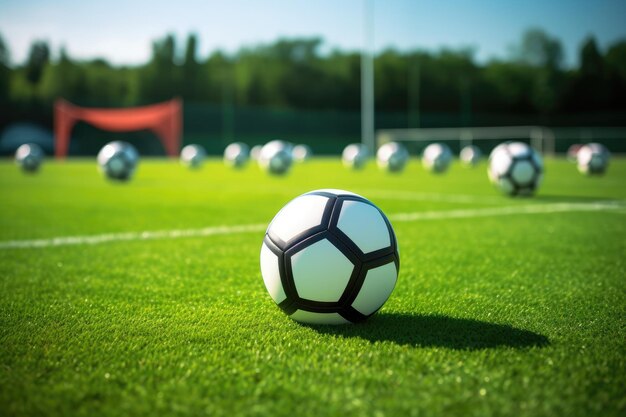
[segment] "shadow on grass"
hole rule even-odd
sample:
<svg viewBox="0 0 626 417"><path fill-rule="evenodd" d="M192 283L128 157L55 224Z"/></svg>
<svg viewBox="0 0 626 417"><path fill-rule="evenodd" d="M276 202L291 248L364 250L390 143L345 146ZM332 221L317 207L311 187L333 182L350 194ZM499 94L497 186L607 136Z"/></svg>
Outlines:
<svg viewBox="0 0 626 417"><path fill-rule="evenodd" d="M386 341L402 345L409 345L419 347L441 347L460 350L474 350L501 347L523 348L528 347L540 347L549 345L548 337L526 330L520 329L507 325L497 324L476 320L455 318L439 315L413 315L397 313L379 313L363 323L355 325L339 326L309 326L321 333L330 334L347 338L361 338L371 342Z"/></svg>

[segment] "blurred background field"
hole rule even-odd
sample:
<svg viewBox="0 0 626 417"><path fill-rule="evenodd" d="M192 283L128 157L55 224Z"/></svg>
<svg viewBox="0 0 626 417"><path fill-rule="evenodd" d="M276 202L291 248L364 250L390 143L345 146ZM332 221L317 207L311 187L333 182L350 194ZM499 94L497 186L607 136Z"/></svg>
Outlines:
<svg viewBox="0 0 626 417"><path fill-rule="evenodd" d="M17 123L34 124L48 133L42 144L48 153L52 153L53 102L60 97L85 107L125 107L149 104L178 97L183 99L183 143L201 143L212 155L220 154L227 144L237 139L252 145L274 139L309 143L317 154L338 154L346 144L361 140L361 50L366 47L373 54L375 129L476 126L536 125L552 127L626 127L626 40L618 17L626 13L623 3L605 0L592 6L581 3L557 2L548 6L533 2L523 5L513 3L469 5L455 1L447 8L430 3L399 2L391 4L351 1L340 6L328 1L314 5L248 4L215 6L182 3L173 16L166 2L149 5L142 2L106 6L68 5L68 13L60 16L53 4L6 4L0 23L0 107L0 153L10 155L15 149L5 130ZM79 123L73 132L71 155L94 155L108 140L124 138L137 146L143 155L164 155L164 150L151 132L110 133ZM557 151L564 152L571 143L607 140L586 131L575 130L558 143ZM154 18L125 29L138 10L153 7ZM297 34L298 11L299 6L311 21ZM614 152L626 152L623 139L605 143ZM38 19L49 13L52 24L37 29ZM327 16L333 13L344 19L345 31ZM368 6L373 16L369 26L364 16ZM100 27L99 36L88 31L90 25Z"/></svg>

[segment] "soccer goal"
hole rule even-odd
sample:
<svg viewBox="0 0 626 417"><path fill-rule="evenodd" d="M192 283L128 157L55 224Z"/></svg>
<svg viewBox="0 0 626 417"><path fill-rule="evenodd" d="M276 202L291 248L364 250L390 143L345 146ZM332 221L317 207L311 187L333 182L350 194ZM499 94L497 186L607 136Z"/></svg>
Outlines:
<svg viewBox="0 0 626 417"><path fill-rule="evenodd" d="M378 148L383 144L391 141L402 142L414 153L420 153L431 142L447 142L455 152L465 146L474 144L486 152L501 142L512 140L517 140L527 142L535 149L543 154L552 156L558 153L565 153L571 144L582 144L592 142L601 142L613 153L626 153L626 127L576 127L554 128L542 126L501 126L497 127L432 128L396 129L388 129L378 130L376 136L376 144Z"/></svg>
<svg viewBox="0 0 626 417"><path fill-rule="evenodd" d="M55 157L60 158L67 156L69 146L71 138L70 134L75 124L79 122L85 122L103 130L115 132L126 132L147 129L152 131L162 143L167 154L171 157L177 157L179 150L182 131L182 102L178 98L165 102L142 107L110 109L98 108L87 108L78 106L59 98L55 104L54 114L55 144Z"/></svg>
<svg viewBox="0 0 626 417"><path fill-rule="evenodd" d="M492 143L496 144L508 140L519 140L529 142L532 147L545 154L555 154L555 135L551 128L539 126L508 126L506 127L476 127L454 128L425 128L403 129L386 129L377 131L376 140L377 147L388 142L404 142L410 149L420 151L430 143L435 142L447 142L454 149L459 149L465 146L474 144L482 148L487 147L491 148ZM484 146L479 145L482 141Z"/></svg>

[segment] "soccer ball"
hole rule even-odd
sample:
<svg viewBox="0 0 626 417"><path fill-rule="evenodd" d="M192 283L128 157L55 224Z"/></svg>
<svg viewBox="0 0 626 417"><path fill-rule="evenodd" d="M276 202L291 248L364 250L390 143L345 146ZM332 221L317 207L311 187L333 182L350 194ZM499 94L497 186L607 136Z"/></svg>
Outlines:
<svg viewBox="0 0 626 417"><path fill-rule="evenodd" d="M206 152L204 148L199 145L192 144L184 147L183 148L180 155L180 160L182 164L187 166L190 168L199 168L203 163L206 157Z"/></svg>
<svg viewBox="0 0 626 417"><path fill-rule="evenodd" d="M15 155L15 161L18 166L25 172L33 173L37 171L43 161L44 157L44 153L42 149L37 145L33 143L29 143L21 145L17 148Z"/></svg>
<svg viewBox="0 0 626 417"><path fill-rule="evenodd" d="M287 173L291 167L292 163L292 147L289 143L279 140L275 140L264 145L259 156L259 165L266 171L271 174L278 175L282 175Z"/></svg>
<svg viewBox="0 0 626 417"><path fill-rule="evenodd" d="M262 149L262 145L256 145L252 147L250 151L250 156L253 160L258 161Z"/></svg>
<svg viewBox="0 0 626 417"><path fill-rule="evenodd" d="M601 144L597 143L589 143L580 148L577 154L577 165L579 172L588 175L599 175L604 174L609 164L610 154L607 148Z"/></svg>
<svg viewBox="0 0 626 417"><path fill-rule="evenodd" d="M295 146L292 151L292 155L294 160L298 162L304 162L309 159L312 155L312 151L310 147L304 144L300 144Z"/></svg>
<svg viewBox="0 0 626 417"><path fill-rule="evenodd" d="M132 178L137 166L139 158L137 151L131 144L121 141L114 141L105 145L98 154L97 159L100 170L108 178L114 180L126 181Z"/></svg>
<svg viewBox="0 0 626 417"><path fill-rule="evenodd" d="M482 153L478 147L472 145L468 145L463 148L460 153L460 159L465 165L470 166L474 166L479 162L482 157Z"/></svg>
<svg viewBox="0 0 626 417"><path fill-rule="evenodd" d="M294 320L312 324L340 324L363 321L381 308L393 291L399 271L399 258L397 242L392 226L380 209L363 197L347 191L326 189L309 192L292 200L275 216L268 228L261 248L260 259L261 271L265 285L271 297L282 310Z"/></svg>
<svg viewBox="0 0 626 417"><path fill-rule="evenodd" d="M391 142L383 145L377 150L377 163L380 168L388 171L389 172L401 172L404 168L407 162L408 162L409 154L405 147L399 143L395 142Z"/></svg>
<svg viewBox="0 0 626 417"><path fill-rule="evenodd" d="M424 168L434 173L442 173L446 171L452 160L452 153L450 149L447 145L440 143L434 143L427 146L423 152L422 161Z"/></svg>
<svg viewBox="0 0 626 417"><path fill-rule="evenodd" d="M224 163L228 166L235 168L242 168L247 162L249 158L250 152L248 145L240 142L232 143L225 148L224 155Z"/></svg>
<svg viewBox="0 0 626 417"><path fill-rule="evenodd" d="M345 147L342 154L342 161L344 165L349 168L357 170L363 168L369 157L369 150L365 145L361 144L350 144Z"/></svg>
<svg viewBox="0 0 626 417"><path fill-rule="evenodd" d="M507 142L497 146L492 151L489 158L488 176L491 182L504 194L513 196L520 195L524 195L529 196L533 194L541 182L543 174L543 164L541 156L527 144L520 142Z"/></svg>

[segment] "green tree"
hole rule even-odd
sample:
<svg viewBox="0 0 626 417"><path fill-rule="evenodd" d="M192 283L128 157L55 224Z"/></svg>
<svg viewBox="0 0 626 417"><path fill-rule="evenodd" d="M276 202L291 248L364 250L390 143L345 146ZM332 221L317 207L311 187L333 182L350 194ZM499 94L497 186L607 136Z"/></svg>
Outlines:
<svg viewBox="0 0 626 417"><path fill-rule="evenodd" d="M10 56L8 48L5 43L1 34L0 35L0 103L3 103L7 101L9 96L10 72Z"/></svg>
<svg viewBox="0 0 626 417"><path fill-rule="evenodd" d="M150 102L166 100L180 94L178 79L178 69L175 63L175 40L173 35L169 34L164 38L153 42L152 49L152 56L150 62L140 70L140 96L143 101Z"/></svg>
<svg viewBox="0 0 626 417"><path fill-rule="evenodd" d="M603 76L604 70L604 60L598 48L594 38L590 36L584 43L581 49L580 56L581 63L580 72L583 76L588 77L599 78Z"/></svg>
<svg viewBox="0 0 626 417"><path fill-rule="evenodd" d="M49 61L50 55L49 47L47 43L43 41L35 41L31 46L26 65L26 79L33 85L37 85L42 77L43 71L46 65Z"/></svg>
<svg viewBox="0 0 626 417"><path fill-rule="evenodd" d="M622 111L626 110L626 39L615 43L608 48L605 59L610 95L609 102L611 107Z"/></svg>
<svg viewBox="0 0 626 417"><path fill-rule="evenodd" d="M187 39L183 64L182 65L181 88L181 94L184 99L191 100L199 99L200 95L198 89L198 81L200 66L197 60L197 36L194 34L190 34Z"/></svg>

